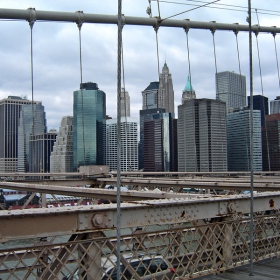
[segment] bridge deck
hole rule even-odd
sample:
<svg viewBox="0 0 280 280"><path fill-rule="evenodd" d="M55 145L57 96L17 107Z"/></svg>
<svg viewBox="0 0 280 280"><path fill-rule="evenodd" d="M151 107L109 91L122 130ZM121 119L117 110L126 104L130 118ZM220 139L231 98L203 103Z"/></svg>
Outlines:
<svg viewBox="0 0 280 280"><path fill-rule="evenodd" d="M279 279L280 277L280 258L273 258L275 259L270 259L261 261L257 263L254 263L253 270L253 276L250 276L249 273L250 272L249 265L239 267L229 271L215 275L210 275L197 278L195 279L206 280L219 280L223 279L230 280L241 280L239 279L246 280L266 280Z"/></svg>

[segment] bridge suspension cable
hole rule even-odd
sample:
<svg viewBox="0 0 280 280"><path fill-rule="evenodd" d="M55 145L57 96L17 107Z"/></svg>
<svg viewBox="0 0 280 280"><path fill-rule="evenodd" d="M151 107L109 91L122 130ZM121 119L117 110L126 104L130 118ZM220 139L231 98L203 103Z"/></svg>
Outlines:
<svg viewBox="0 0 280 280"><path fill-rule="evenodd" d="M84 129L85 131L84 120L84 103L83 88L82 84L83 82L83 78L82 59L82 50L81 29L84 22L84 15L82 11L77 11L78 16L79 20L77 21L77 25L79 32L79 53L80 71L80 88L81 92L82 110L82 130L83 148L83 164L86 165L86 161L85 160L86 156L84 155L86 154L85 149L85 134ZM78 162L77 163L76 162L78 168ZM78 160L78 158L76 159Z"/></svg>
<svg viewBox="0 0 280 280"><path fill-rule="evenodd" d="M42 11L36 9L36 21L46 21L69 22L76 23L79 19L77 13L73 12ZM213 28L213 22L190 21L187 23L186 20L182 20L166 19L160 23L160 27L169 27L184 28L188 25L190 29L204 29L208 30ZM84 23L114 24L118 24L118 16L114 15L94 14L84 13L85 17L84 19ZM122 15L123 21L123 25L135 25L150 26L154 27L157 23L158 19L156 18L138 17L134 17ZM0 9L0 19L16 19L29 20L30 14L28 10L8 9ZM274 33L276 34L280 33L280 27L255 26L251 26L252 31L258 30L260 34L261 33ZM218 23L216 21L215 28L217 30L229 30L234 31L236 28L236 24ZM249 25L239 25L239 31L249 32Z"/></svg>

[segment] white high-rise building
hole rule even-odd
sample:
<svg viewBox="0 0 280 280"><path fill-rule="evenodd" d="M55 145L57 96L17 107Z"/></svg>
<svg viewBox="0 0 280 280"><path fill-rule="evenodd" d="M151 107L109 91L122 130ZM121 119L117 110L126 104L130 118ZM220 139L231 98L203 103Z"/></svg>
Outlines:
<svg viewBox="0 0 280 280"><path fill-rule="evenodd" d="M130 117L130 98L129 93L122 88L121 95L121 117Z"/></svg>
<svg viewBox="0 0 280 280"><path fill-rule="evenodd" d="M245 76L236 73L234 72L227 71L223 72L216 73L216 99L226 102L227 113L233 112L235 108L236 109L240 109L246 107L246 80Z"/></svg>
<svg viewBox="0 0 280 280"><path fill-rule="evenodd" d="M138 170L138 135L137 128L138 124L137 122L137 118L129 117L121 117L121 129L120 127L121 135L121 161L122 162L118 163L117 158L117 119L112 119L106 120L106 126L105 131L106 135L104 144L106 157L105 160L105 164L109 166L110 170L117 170L117 165L121 163L121 171L127 171Z"/></svg>
<svg viewBox="0 0 280 280"><path fill-rule="evenodd" d="M57 133L56 141L54 144L53 150L50 157L50 173L55 173L74 172L73 165L73 116L64 116L61 121L61 126L60 124L58 135Z"/></svg>

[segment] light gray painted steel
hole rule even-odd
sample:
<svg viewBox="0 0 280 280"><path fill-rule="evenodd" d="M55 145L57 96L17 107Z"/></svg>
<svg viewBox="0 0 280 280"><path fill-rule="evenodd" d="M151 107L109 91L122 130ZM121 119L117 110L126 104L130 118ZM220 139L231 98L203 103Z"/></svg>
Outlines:
<svg viewBox="0 0 280 280"><path fill-rule="evenodd" d="M56 208L37 208L25 210L0 211L0 220L1 226L0 241L23 238L29 238L78 233L100 229L115 229L117 225L117 220L116 215L117 207L115 203L108 205L77 206ZM125 203L121 204L122 214L120 228L139 227L150 225L162 225L189 222L193 220L207 219L215 217L230 216L238 213L246 214L250 213L250 195L222 197L195 199L171 199L148 201L149 200L136 203ZM254 211L257 212L273 210L280 208L280 192L268 193L258 194L254 196Z"/></svg>
<svg viewBox="0 0 280 280"><path fill-rule="evenodd" d="M139 17L123 16L123 23L126 25L136 25L151 26L174 27L196 29L224 30L241 31L249 31L249 25L230 24L211 22L203 22L184 20L178 20L168 19L161 22L156 18L147 18ZM44 11L41 11L37 10L36 13L36 21L58 21L71 22L75 23L79 22L79 17L78 13L72 12ZM92 14L84 13L84 23L118 24L118 15L114 15ZM30 20L30 10L8 9L0 9L0 19L13 19ZM280 28L274 27L252 26L252 31L255 32L262 33L262 32L275 34L280 33Z"/></svg>

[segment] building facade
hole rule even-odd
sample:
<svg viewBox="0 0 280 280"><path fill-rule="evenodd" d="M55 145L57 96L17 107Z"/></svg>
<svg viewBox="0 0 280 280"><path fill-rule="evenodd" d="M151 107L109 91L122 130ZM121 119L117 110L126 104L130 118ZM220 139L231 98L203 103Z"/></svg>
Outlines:
<svg viewBox="0 0 280 280"><path fill-rule="evenodd" d="M140 137L138 153L139 164L138 162L139 169L143 169L144 167L144 122L153 119L153 115L159 113L164 113L166 112L165 109L156 108L152 108L150 109L140 110Z"/></svg>
<svg viewBox="0 0 280 280"><path fill-rule="evenodd" d="M185 100L194 99L196 99L196 96L195 91L192 86L190 76L188 76L187 82L185 88L183 89L181 103L182 101L182 105L183 104Z"/></svg>
<svg viewBox="0 0 280 280"><path fill-rule="evenodd" d="M130 98L129 93L122 88L121 95L121 117L130 117Z"/></svg>
<svg viewBox="0 0 280 280"><path fill-rule="evenodd" d="M163 68L162 69L162 73L160 73L159 81L158 100L158 106L156 107L163 108L168 112L173 114L174 116L174 92L173 87L172 76L166 63L165 61Z"/></svg>
<svg viewBox="0 0 280 280"><path fill-rule="evenodd" d="M173 118L173 113L156 113L152 115L152 119L144 121L144 143L143 147L144 153L144 171L149 172L164 172L177 171L177 137L176 139L177 123Z"/></svg>
<svg viewBox="0 0 280 280"><path fill-rule="evenodd" d="M73 163L74 171L77 171L79 166L86 165L103 165L103 149L104 138L103 127L105 123L106 115L106 96L104 92L98 89L98 84L89 82L90 83L81 83L80 90L74 91L73 96L74 100L73 105L73 153L74 161Z"/></svg>
<svg viewBox="0 0 280 280"><path fill-rule="evenodd" d="M262 145L263 167L263 171L280 171L280 113L276 113L278 114L273 114L265 116L266 125L263 129L262 138ZM266 128L266 131L263 130Z"/></svg>
<svg viewBox="0 0 280 280"><path fill-rule="evenodd" d="M246 107L246 80L245 76L233 72L227 71L223 71L225 72L220 72L216 74L216 99L221 101L226 102L227 112L228 113L232 112L236 109L238 109Z"/></svg>
<svg viewBox="0 0 280 280"><path fill-rule="evenodd" d="M268 98L262 95L254 95L253 98L253 110L260 110L261 114L261 127L263 127L265 123L265 116L269 114L268 107ZM248 103L248 107L250 107L250 96L247 97Z"/></svg>
<svg viewBox="0 0 280 280"><path fill-rule="evenodd" d="M29 147L30 154L29 161L29 168L30 172L41 173L46 173L50 172L50 158L56 138L57 134L57 130L51 130L47 133L39 134L30 136Z"/></svg>
<svg viewBox="0 0 280 280"><path fill-rule="evenodd" d="M138 126L136 118L128 117L121 117L120 131L121 135L121 161L120 163L121 167L121 171L134 171L138 170ZM117 156L117 119L110 119L106 121L106 135L104 144L106 157L105 164L109 166L110 171L117 170L118 161Z"/></svg>
<svg viewBox="0 0 280 280"><path fill-rule="evenodd" d="M178 171L185 172L222 172L227 171L227 150L226 127L226 103L218 100L204 99L188 99L190 100L185 100L183 104L178 106Z"/></svg>
<svg viewBox="0 0 280 280"><path fill-rule="evenodd" d="M18 147L24 147L24 137L23 133L21 139L19 143L19 133L18 129L20 124L20 117L23 104L24 105L29 105L32 109L32 104L40 106L41 102L27 100L27 99L16 96L8 96L8 98L0 100L0 172L18 172L18 161L19 153ZM24 162L24 152L21 156L21 162Z"/></svg>
<svg viewBox="0 0 280 280"><path fill-rule="evenodd" d="M158 108L158 98L159 82L151 82L149 86L143 91L142 92L142 110Z"/></svg>
<svg viewBox="0 0 280 280"><path fill-rule="evenodd" d="M29 105L22 105L20 115L18 130L18 172L29 172L29 156L30 158L29 150L29 146L30 136L33 135L42 134L47 132L46 119L45 115L44 108L41 104L36 104L32 105L28 104ZM32 117L34 113L34 118Z"/></svg>
<svg viewBox="0 0 280 280"><path fill-rule="evenodd" d="M275 99L270 101L270 114L276 114L280 113L280 96L276 96L276 98Z"/></svg>
<svg viewBox="0 0 280 280"><path fill-rule="evenodd" d="M56 137L56 140L54 144L53 150L50 157L50 172L55 173L74 172L73 163L73 116L66 116L62 118L58 133Z"/></svg>
<svg viewBox="0 0 280 280"><path fill-rule="evenodd" d="M234 112L227 115L227 135L228 157L228 171L251 171L250 156L250 134L251 130L250 119L250 110L245 109ZM253 110L253 167L254 171L262 171L262 160L261 125L261 114L259 110Z"/></svg>

